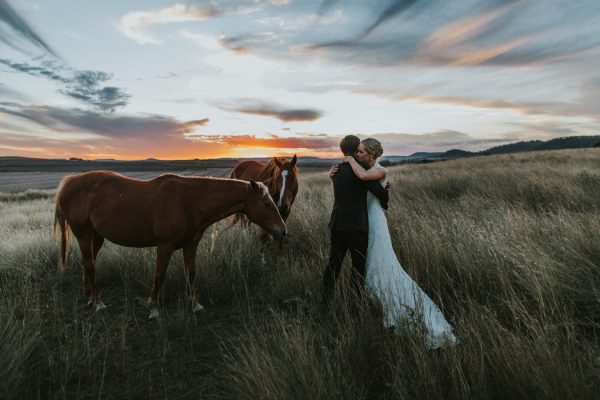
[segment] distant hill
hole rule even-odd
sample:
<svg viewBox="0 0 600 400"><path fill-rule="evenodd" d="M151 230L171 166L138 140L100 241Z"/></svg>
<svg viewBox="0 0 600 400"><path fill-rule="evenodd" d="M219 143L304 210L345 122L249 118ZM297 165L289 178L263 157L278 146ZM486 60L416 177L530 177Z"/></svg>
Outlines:
<svg viewBox="0 0 600 400"><path fill-rule="evenodd" d="M443 153L441 152L416 152L407 157L412 158L420 158L431 157L435 157Z"/></svg>
<svg viewBox="0 0 600 400"><path fill-rule="evenodd" d="M570 149L581 148L585 148L592 147L600 141L600 135L596 136L576 136L553 139L543 143L539 146L538 150Z"/></svg>
<svg viewBox="0 0 600 400"><path fill-rule="evenodd" d="M457 149L452 149L442 153L430 158L439 158L443 159L458 158L474 156L477 153L475 153L468 151Z"/></svg>
<svg viewBox="0 0 600 400"><path fill-rule="evenodd" d="M394 155L381 157L381 161L385 161L390 163L394 163L406 161L413 161L429 157L435 157L441 154L441 152L417 152L407 156L398 156Z"/></svg>
<svg viewBox="0 0 600 400"><path fill-rule="evenodd" d="M538 140L528 141L524 141L498 146L479 152L479 154L502 154L519 152L551 150L585 148L593 147L596 143L600 142L600 135L594 136L575 136L558 138L545 141Z"/></svg>
<svg viewBox="0 0 600 400"><path fill-rule="evenodd" d="M536 139L532 141L524 141L498 146L493 147L479 153L487 155L497 154L501 154L521 152L534 151L544 142Z"/></svg>

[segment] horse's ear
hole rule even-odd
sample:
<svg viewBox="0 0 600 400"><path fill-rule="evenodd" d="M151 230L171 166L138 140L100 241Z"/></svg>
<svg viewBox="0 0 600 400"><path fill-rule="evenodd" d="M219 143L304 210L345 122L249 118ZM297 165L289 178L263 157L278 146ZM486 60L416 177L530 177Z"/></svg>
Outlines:
<svg viewBox="0 0 600 400"><path fill-rule="evenodd" d="M260 189L259 185L253 180L250 180L251 189L254 191L259 191Z"/></svg>
<svg viewBox="0 0 600 400"><path fill-rule="evenodd" d="M291 167L294 168L297 162L297 157L298 156L294 155L292 160L291 163Z"/></svg>
<svg viewBox="0 0 600 400"><path fill-rule="evenodd" d="M274 178L271 178L267 179L261 182L264 183L262 184L268 185L273 179Z"/></svg>
<svg viewBox="0 0 600 400"><path fill-rule="evenodd" d="M274 162L276 163L279 168L282 168L282 164L280 160L279 160L275 157L273 157Z"/></svg>

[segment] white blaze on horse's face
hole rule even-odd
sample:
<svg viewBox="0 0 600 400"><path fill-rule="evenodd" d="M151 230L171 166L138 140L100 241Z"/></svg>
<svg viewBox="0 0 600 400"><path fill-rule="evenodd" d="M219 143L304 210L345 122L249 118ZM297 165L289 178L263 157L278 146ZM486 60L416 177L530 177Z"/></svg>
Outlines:
<svg viewBox="0 0 600 400"><path fill-rule="evenodd" d="M282 186L280 192L279 200L278 203L278 207L280 207L282 206L282 202L285 190L286 181L288 173L288 170L283 170L281 174L282 178Z"/></svg>

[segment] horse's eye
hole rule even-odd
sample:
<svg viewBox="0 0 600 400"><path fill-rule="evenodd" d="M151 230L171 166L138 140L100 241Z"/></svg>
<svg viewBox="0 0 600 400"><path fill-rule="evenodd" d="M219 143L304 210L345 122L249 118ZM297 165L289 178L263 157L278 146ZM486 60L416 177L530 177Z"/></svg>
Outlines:
<svg viewBox="0 0 600 400"><path fill-rule="evenodd" d="M266 206L264 207L270 207L271 204L267 202L263 204Z"/></svg>

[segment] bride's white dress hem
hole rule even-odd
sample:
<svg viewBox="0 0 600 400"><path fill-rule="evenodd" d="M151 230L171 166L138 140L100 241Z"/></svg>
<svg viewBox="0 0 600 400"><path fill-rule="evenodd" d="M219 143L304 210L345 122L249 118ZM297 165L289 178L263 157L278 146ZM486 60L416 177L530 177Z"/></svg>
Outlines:
<svg viewBox="0 0 600 400"><path fill-rule="evenodd" d="M400 331L402 326L413 324L422 325L426 331L426 345L433 349L441 347L445 345L457 343L457 339L453 332L453 328L447 321L441 311L433 301L404 270L399 262L393 249L385 213L378 199L369 192L367 201L369 225L369 238L366 265L365 289L368 295L380 303L383 311L383 325L388 328L395 327L396 332ZM377 162L373 168L383 168ZM385 178L381 183L385 186Z"/></svg>

